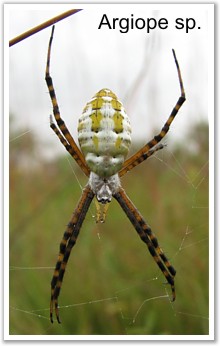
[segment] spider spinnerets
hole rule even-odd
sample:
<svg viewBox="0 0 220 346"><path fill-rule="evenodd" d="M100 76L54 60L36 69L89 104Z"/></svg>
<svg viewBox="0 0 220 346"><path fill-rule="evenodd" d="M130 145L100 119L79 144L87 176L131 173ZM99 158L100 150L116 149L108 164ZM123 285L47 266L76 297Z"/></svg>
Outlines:
<svg viewBox="0 0 220 346"><path fill-rule="evenodd" d="M147 223L121 187L120 178L139 164L164 147L160 142L168 132L171 124L185 100L185 93L178 63L173 49L173 55L177 70L181 94L160 132L149 141L136 153L128 159L126 159L131 142L131 128L129 119L122 104L111 90L106 88L101 90L87 103L79 120L78 129L78 138L81 150L78 147L60 115L58 104L50 72L50 56L54 30L53 26L48 48L45 78L53 107L53 113L55 120L50 115L50 126L66 149L89 179L87 184L66 228L61 241L59 253L51 283L50 319L53 323L53 311L55 310L57 320L60 324L58 300L67 263L72 249L75 244L87 212L94 197L96 204L97 211L96 222L104 222L109 202L115 198L136 230L140 238L147 246L148 250L171 287L173 302L175 298L174 276L176 272L159 245L156 237Z"/></svg>

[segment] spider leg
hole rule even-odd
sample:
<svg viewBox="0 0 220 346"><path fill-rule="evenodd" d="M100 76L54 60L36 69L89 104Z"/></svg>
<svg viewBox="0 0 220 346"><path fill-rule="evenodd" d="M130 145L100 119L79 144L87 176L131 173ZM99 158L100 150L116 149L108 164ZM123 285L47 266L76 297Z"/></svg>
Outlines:
<svg viewBox="0 0 220 346"><path fill-rule="evenodd" d="M132 157L136 160L133 162L132 163L132 167L130 163L129 165L122 168L119 172L119 177L122 177L124 175L133 168L141 163L145 160L147 159L158 151L164 148L166 145L161 143L150 149L145 153L144 153L139 157L135 159L134 157L137 153L131 157L130 160ZM125 162L126 164L126 161Z"/></svg>
<svg viewBox="0 0 220 346"><path fill-rule="evenodd" d="M58 259L55 268L51 283L51 290L50 313L50 319L53 324L53 311L55 308L55 312L58 323L60 323L58 305L58 299L66 267L72 248L75 244L81 227L94 196L94 194L89 186L87 185L84 190L79 202L72 216L70 221L67 226L60 244L60 249Z"/></svg>
<svg viewBox="0 0 220 346"><path fill-rule="evenodd" d="M142 148L135 154L125 161L123 166L119 173L120 178L121 177L133 168L145 160L149 157L156 151L159 149L162 149L163 145L156 149L155 145L157 145L165 136L169 130L170 126L174 119L180 108L186 100L185 96L185 92L182 79L181 73L177 59L174 50L172 50L175 62L177 69L180 88L181 92L181 96L180 96L169 117L160 132ZM155 149L151 148L155 147Z"/></svg>
<svg viewBox="0 0 220 346"><path fill-rule="evenodd" d="M65 147L86 175L89 176L89 168L88 168L83 155L79 149L76 143L70 133L65 123L61 117L57 100L54 88L52 79L50 75L50 59L53 36L55 26L53 26L49 43L48 49L46 69L45 79L46 81L50 96L53 107L53 111L54 117L58 126L57 127L50 118L50 125L53 130L59 138L61 142Z"/></svg>
<svg viewBox="0 0 220 346"><path fill-rule="evenodd" d="M172 266L159 245L157 239L151 230L148 224L146 223L141 215L135 207L122 188L113 196L118 202L133 225L136 230L142 241L146 243L147 246L150 253L159 267L165 277L167 281L171 286L172 294L172 301L176 300L175 299L175 294L174 277L176 273L175 269Z"/></svg>

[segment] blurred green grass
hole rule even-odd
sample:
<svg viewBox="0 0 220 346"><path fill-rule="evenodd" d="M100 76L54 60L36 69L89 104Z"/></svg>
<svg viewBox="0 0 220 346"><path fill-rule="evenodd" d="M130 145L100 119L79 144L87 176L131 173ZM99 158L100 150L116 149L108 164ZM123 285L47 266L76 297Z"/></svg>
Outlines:
<svg viewBox="0 0 220 346"><path fill-rule="evenodd" d="M38 155L33 136L26 135L20 143L12 142L10 150L10 335L48 335L52 334L63 335L71 334L88 335L122 335L126 334L141 335L204 335L209 333L208 246L208 126L203 124L193 130L186 142L171 149L165 149L126 175L121 182L129 196L155 232L161 246L177 271L176 280L176 301L172 304L165 295L170 294L170 288L159 271L146 246L139 238L116 201L111 202L105 224L96 224L94 219L95 211L94 203L88 213L77 242L71 254L64 280L59 301L62 324L50 324L49 315L50 283L58 253L60 240L81 193L81 188L75 178L75 174L83 186L87 181L69 156L65 156L50 162L41 159ZM26 165L21 164L21 157L25 158ZM37 156L37 166L33 166L33 161ZM196 142L196 151L191 149Z"/></svg>

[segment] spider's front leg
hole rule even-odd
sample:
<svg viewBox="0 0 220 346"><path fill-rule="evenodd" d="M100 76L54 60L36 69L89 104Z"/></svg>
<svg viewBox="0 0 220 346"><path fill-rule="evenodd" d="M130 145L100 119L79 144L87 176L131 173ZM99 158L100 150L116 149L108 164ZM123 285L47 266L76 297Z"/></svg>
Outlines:
<svg viewBox="0 0 220 346"><path fill-rule="evenodd" d="M53 324L53 311L55 308L55 312L58 323L60 323L59 314L58 303L58 299L64 276L66 267L72 248L75 244L81 227L94 196L94 194L88 184L84 190L79 202L73 214L65 232L64 233L62 240L60 244L60 250L58 258L51 283L51 290L50 313L50 319Z"/></svg>
<svg viewBox="0 0 220 346"><path fill-rule="evenodd" d="M51 52L53 37L55 26L53 26L52 29L51 36L49 41L47 57L46 69L45 78L53 108L53 113L56 124L53 120L52 116L50 116L50 126L61 142L76 162L84 172L86 176L89 176L90 171L85 161L85 159L68 129L64 121L61 117L54 87L52 78L50 74L50 62Z"/></svg>
<svg viewBox="0 0 220 346"><path fill-rule="evenodd" d="M172 301L174 301L176 296L175 294L174 277L176 273L175 269L172 266L159 245L157 239L151 230L148 224L146 223L141 215L135 207L122 188L120 188L118 192L113 196L118 202L135 228L142 241L146 244L151 255L152 256L168 282L170 284L172 292Z"/></svg>
<svg viewBox="0 0 220 346"><path fill-rule="evenodd" d="M176 51L172 50L177 70L181 94L176 104L172 110L169 117L168 118L160 132L156 135L153 139L146 143L146 145L124 162L123 166L119 173L120 178L121 177L129 171L135 167L148 158L157 151L163 148L164 147L163 143L158 145L161 141L166 135L169 130L172 123L179 110L185 101L186 100L184 87L180 69L179 66L176 56L175 52Z"/></svg>

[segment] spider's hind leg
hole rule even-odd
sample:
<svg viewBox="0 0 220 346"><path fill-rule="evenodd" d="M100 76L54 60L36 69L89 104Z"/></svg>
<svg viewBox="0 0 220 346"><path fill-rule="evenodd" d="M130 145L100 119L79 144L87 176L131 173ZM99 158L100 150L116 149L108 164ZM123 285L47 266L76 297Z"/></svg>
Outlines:
<svg viewBox="0 0 220 346"><path fill-rule="evenodd" d="M174 277L176 272L159 245L157 239L141 215L135 207L122 188L113 196L118 202L124 211L136 230L142 241L146 244L151 255L154 259L169 284L170 284L172 292L172 301L174 301L176 297L175 292Z"/></svg>
<svg viewBox="0 0 220 346"><path fill-rule="evenodd" d="M92 201L94 196L94 194L88 184L84 190L79 202L73 214L61 241L60 245L60 249L58 259L55 268L51 283L51 291L50 314L50 319L53 324L53 311L55 308L55 312L57 319L58 323L60 323L58 305L58 299L60 292L67 263L72 249L75 244L87 212Z"/></svg>

